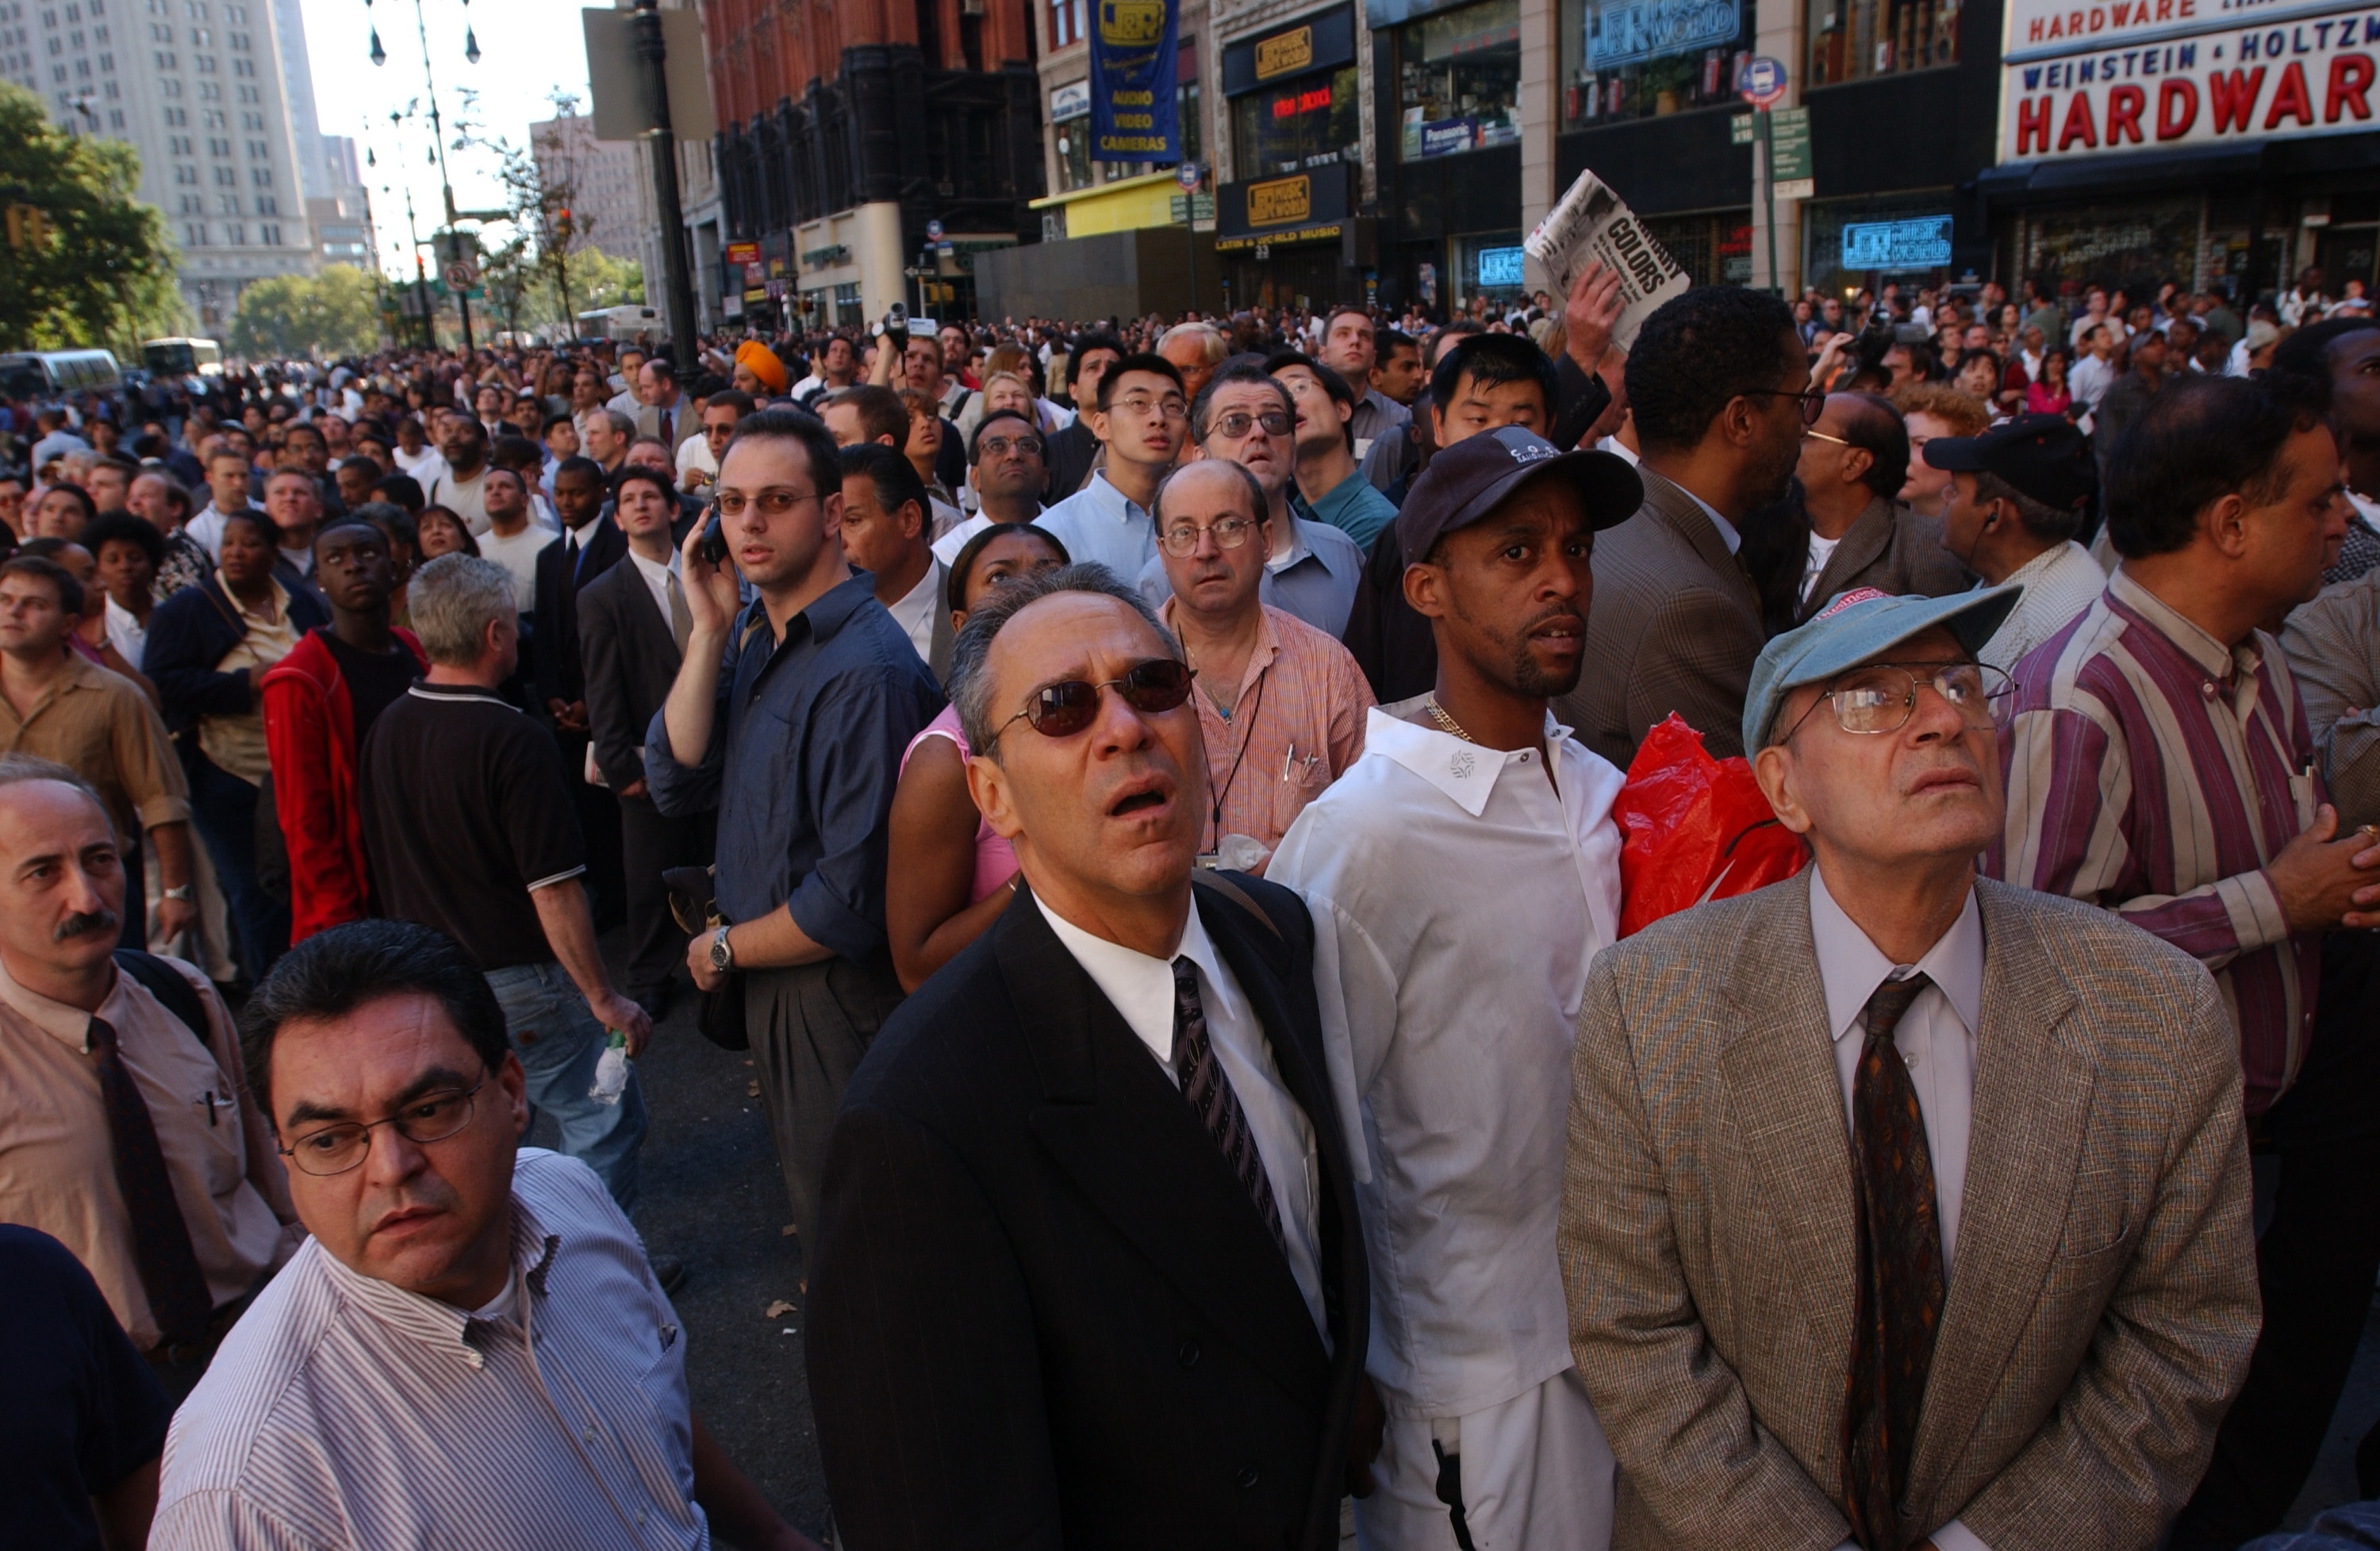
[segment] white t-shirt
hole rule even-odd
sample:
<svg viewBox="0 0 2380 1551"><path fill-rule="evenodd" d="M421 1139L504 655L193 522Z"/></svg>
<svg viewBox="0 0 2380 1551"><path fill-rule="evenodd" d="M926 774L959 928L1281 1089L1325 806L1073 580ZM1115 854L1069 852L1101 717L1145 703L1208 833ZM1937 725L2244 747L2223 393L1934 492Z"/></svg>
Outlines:
<svg viewBox="0 0 2380 1551"><path fill-rule="evenodd" d="M533 521L528 521L518 532L507 539L492 528L477 536L480 556L504 566L513 577L516 611L527 614L535 608L536 556L549 544L559 540Z"/></svg>
<svg viewBox="0 0 2380 1551"><path fill-rule="evenodd" d="M1809 600L1811 590L1829 562L1841 539L1823 539L1814 532L1809 539L1809 552L1799 586L1799 596L1805 605Z"/></svg>

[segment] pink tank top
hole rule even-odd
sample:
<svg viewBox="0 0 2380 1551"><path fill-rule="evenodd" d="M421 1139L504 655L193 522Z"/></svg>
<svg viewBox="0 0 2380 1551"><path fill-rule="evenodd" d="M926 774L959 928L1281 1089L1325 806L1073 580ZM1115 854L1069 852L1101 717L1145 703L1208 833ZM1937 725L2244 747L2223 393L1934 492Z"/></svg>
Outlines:
<svg viewBox="0 0 2380 1551"><path fill-rule="evenodd" d="M979 818L976 839L975 868L968 903L981 901L1004 885L1018 869L1012 845ZM900 769L905 773L909 759L927 739L940 736L951 740L963 760L971 755L954 707L946 707L905 749Z"/></svg>

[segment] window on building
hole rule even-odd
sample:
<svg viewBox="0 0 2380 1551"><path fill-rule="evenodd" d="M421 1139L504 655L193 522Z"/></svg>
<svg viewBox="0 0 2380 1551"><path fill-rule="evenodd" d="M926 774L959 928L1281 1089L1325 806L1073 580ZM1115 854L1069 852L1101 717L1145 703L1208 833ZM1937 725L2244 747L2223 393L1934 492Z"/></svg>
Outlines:
<svg viewBox="0 0 2380 1551"><path fill-rule="evenodd" d="M1360 160L1360 107L1356 67L1352 66L1297 79L1236 97L1232 103L1233 121L1232 148L1237 179L1247 180L1286 174L1341 159Z"/></svg>
<svg viewBox="0 0 2380 1551"><path fill-rule="evenodd" d="M178 212L186 215L202 213L204 206L202 197L193 194L185 193L178 197Z"/></svg>
<svg viewBox="0 0 2380 1551"><path fill-rule="evenodd" d="M232 223L227 224L225 240L228 245L237 246L246 244L245 227L243 224Z"/></svg>
<svg viewBox="0 0 2380 1551"><path fill-rule="evenodd" d="M1519 0L1486 0L1473 5L1430 16L1399 28L1397 39L1402 160L1411 161L1519 142L1518 84L1520 77Z"/></svg>
<svg viewBox="0 0 2380 1551"><path fill-rule="evenodd" d="M79 30L69 31L68 38L69 46L79 51L85 47L85 38L83 32Z"/></svg>
<svg viewBox="0 0 2380 1551"><path fill-rule="evenodd" d="M269 194L258 196L255 202L258 214L278 214L276 197Z"/></svg>
<svg viewBox="0 0 2380 1551"><path fill-rule="evenodd" d="M1050 32L1050 46L1053 50L1065 47L1083 39L1087 32L1087 0L1049 0Z"/></svg>
<svg viewBox="0 0 2380 1551"><path fill-rule="evenodd" d="M176 155L189 155L193 153L191 138L185 136L169 136L169 153Z"/></svg>
<svg viewBox="0 0 2380 1551"><path fill-rule="evenodd" d="M202 81L198 83L198 95L201 101L221 101L221 87L218 83Z"/></svg>
<svg viewBox="0 0 2380 1551"><path fill-rule="evenodd" d="M52 67L52 77L55 83L62 84L68 79L65 65L61 64Z"/></svg>
<svg viewBox="0 0 2380 1551"><path fill-rule="evenodd" d="M194 69L202 74L210 74L216 73L218 69L218 63L215 56L208 55L194 55L193 63Z"/></svg>
<svg viewBox="0 0 2380 1551"><path fill-rule="evenodd" d="M78 57L74 63L77 75L79 79L89 79L91 74L91 60L87 57Z"/></svg>
<svg viewBox="0 0 2380 1551"><path fill-rule="evenodd" d="M1960 0L1810 0L1808 10L1810 35L1807 83L1814 87L1876 76L1956 64Z"/></svg>
<svg viewBox="0 0 2380 1551"><path fill-rule="evenodd" d="M233 193L225 193L218 196L218 213L234 216L241 212L241 205L239 196Z"/></svg>
<svg viewBox="0 0 2380 1551"><path fill-rule="evenodd" d="M1058 191L1062 192L1091 187L1094 180L1089 154L1090 121L1087 115L1059 123L1055 127L1058 171Z"/></svg>
<svg viewBox="0 0 2380 1551"><path fill-rule="evenodd" d="M1184 38L1179 41L1177 55L1177 115L1178 133L1184 160L1195 162L1203 158L1203 126L1198 72L1198 51L1195 38Z"/></svg>
<svg viewBox="0 0 2380 1551"><path fill-rule="evenodd" d="M249 130L262 131L264 126L261 114L243 113L241 115L242 128Z"/></svg>
<svg viewBox="0 0 2380 1551"><path fill-rule="evenodd" d="M261 245L276 247L282 244L281 227L276 224L262 224L259 229L259 238Z"/></svg>
<svg viewBox="0 0 2380 1551"><path fill-rule="evenodd" d="M102 53L98 57L99 67L103 73L113 73L115 65L112 53Z"/></svg>
<svg viewBox="0 0 2380 1551"><path fill-rule="evenodd" d="M184 246L188 247L202 247L208 245L207 228L203 223L187 223L185 228Z"/></svg>
<svg viewBox="0 0 2380 1551"><path fill-rule="evenodd" d="M253 77L255 73L255 67L252 59L236 56L233 61L233 73L239 77Z"/></svg>
<svg viewBox="0 0 2380 1551"><path fill-rule="evenodd" d="M221 158L228 158L231 153L230 141L226 139L216 137L209 137L207 143L210 155Z"/></svg>
<svg viewBox="0 0 2380 1551"><path fill-rule="evenodd" d="M245 32L234 31L227 35L228 43L232 50L245 52L250 49L250 35Z"/></svg>
<svg viewBox="0 0 2380 1551"><path fill-rule="evenodd" d="M108 119L110 129L121 131L127 127L126 114L120 109L109 111Z"/></svg>
<svg viewBox="0 0 2380 1551"><path fill-rule="evenodd" d="M218 186L233 185L237 184L237 170L229 166L217 166L213 168L214 181Z"/></svg>
<svg viewBox="0 0 2380 1551"><path fill-rule="evenodd" d="M257 166L250 169L252 184L262 188L272 187L273 176L271 166Z"/></svg>

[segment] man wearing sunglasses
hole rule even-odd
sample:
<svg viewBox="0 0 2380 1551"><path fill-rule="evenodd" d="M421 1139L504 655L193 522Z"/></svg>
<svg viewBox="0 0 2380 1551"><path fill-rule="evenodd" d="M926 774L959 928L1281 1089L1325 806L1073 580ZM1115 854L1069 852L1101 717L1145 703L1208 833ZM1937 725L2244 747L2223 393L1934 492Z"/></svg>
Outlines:
<svg viewBox="0 0 2380 1551"><path fill-rule="evenodd" d="M1745 518L1787 494L1807 426L1817 418L1825 398L1809 385L1808 361L1786 302L1764 292L1708 285L1674 297L1648 318L1626 360L1625 384L1640 453L1645 503L1598 549L1598 593L1586 651L1594 669L1554 709L1589 747L1624 769L1648 729L1673 712L1684 718L1717 757L1741 754L1738 731L1752 665L1766 637L1758 590L1738 554Z"/></svg>
<svg viewBox="0 0 2380 1551"><path fill-rule="evenodd" d="M1814 864L1790 882L1673 915L1603 953L1590 975L1578 1028L1560 1236L1573 1351L1626 1482L1615 1540L1633 1546L1827 1545L1889 1551L2059 1545L2151 1546L2201 1472L2257 1335L2258 1303L2238 1065L2221 997L2197 963L2092 906L1976 878L1976 863L2004 821L1996 726L2008 681L1974 656L2018 599L2005 588L1930 600L1854 590L1767 647L1755 664L1739 732L1779 821L1808 842Z"/></svg>
<svg viewBox="0 0 2380 1551"><path fill-rule="evenodd" d="M307 1241L228 1336L225 1356L180 1411L168 1436L151 1545L167 1551L298 1543L345 1546L510 1545L742 1546L815 1551L748 1484L688 1409L682 1327L627 1218L585 1164L517 1143L530 1118L524 1074L489 983L449 937L419 924L370 919L315 934L281 960L244 1009L246 1081L264 1109Z"/></svg>
<svg viewBox="0 0 2380 1551"><path fill-rule="evenodd" d="M1582 673L1596 548L1639 506L1643 491L1623 460L1597 452L1563 453L1519 425L1507 425L1441 449L1379 542L1402 546L1405 599L1434 636L1434 690L1366 717L1362 758L1302 812L1275 854L1267 877L1302 893L1316 921L1322 1023L1362 1107L1361 1200L1378 1285L1369 1370L1390 1412L1378 1495L1356 1507L1359 1534L1379 1551L1555 1545L1603 1551L1613 1504L1611 1456L1572 1366L1554 1242L1572 1033L1589 962L1618 930L1621 836L1609 814L1622 777L1548 716L1548 702Z"/></svg>
<svg viewBox="0 0 2380 1551"><path fill-rule="evenodd" d="M1023 868L1017 899L892 1017L852 1083L834 1131L808 1307L808 1372L827 1481L847 1544L965 1548L1028 1545L1336 1547L1340 1502L1371 1456L1358 1416L1370 1303L1346 1141L1311 1000L1313 929L1294 895L1251 878L1193 888L1194 864L1208 818L1207 767L1187 667L1140 597L1100 567L1075 565L1012 579L976 606L956 644L971 794Z"/></svg>
<svg viewBox="0 0 2380 1551"><path fill-rule="evenodd" d="M816 1230L819 1170L844 1082L901 994L886 939L883 913L887 818L903 751L944 701L909 638L873 595L871 576L853 570L838 540L844 513L841 454L820 422L798 410L769 410L743 418L722 461L713 505L726 564L706 543L710 521L688 532L679 561L689 624L677 677L645 737L647 788L662 814L679 818L716 808L715 903L728 924L693 939L686 963L698 988L715 990L738 975L764 1109L800 1233ZM738 577L755 595L744 605Z"/></svg>

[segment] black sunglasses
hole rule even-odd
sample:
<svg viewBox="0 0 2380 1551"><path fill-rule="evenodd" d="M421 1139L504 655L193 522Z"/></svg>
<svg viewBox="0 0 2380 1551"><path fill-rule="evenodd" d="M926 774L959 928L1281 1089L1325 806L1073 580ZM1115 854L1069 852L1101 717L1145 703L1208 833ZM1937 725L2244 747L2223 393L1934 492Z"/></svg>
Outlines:
<svg viewBox="0 0 2380 1551"><path fill-rule="evenodd" d="M1045 736L1062 739L1084 731L1097 717L1100 689L1112 687L1130 708L1144 714L1161 714L1180 708L1189 696L1194 674L1178 660L1160 658L1139 661L1115 679L1097 684L1082 679L1067 679L1042 685L1033 692L1026 706L1002 724L1000 733L1022 719Z"/></svg>
<svg viewBox="0 0 2380 1551"><path fill-rule="evenodd" d="M1776 396L1794 399L1798 402L1802 419L1805 427L1815 426L1824 415L1827 395L1822 390L1809 389L1798 392L1770 389L1744 389L1745 396Z"/></svg>

